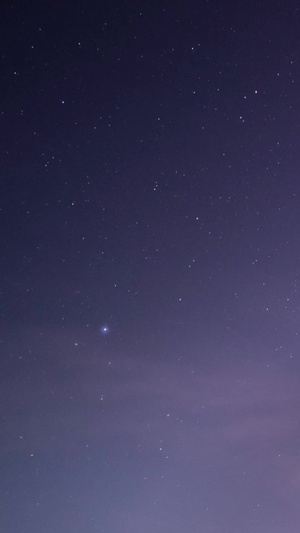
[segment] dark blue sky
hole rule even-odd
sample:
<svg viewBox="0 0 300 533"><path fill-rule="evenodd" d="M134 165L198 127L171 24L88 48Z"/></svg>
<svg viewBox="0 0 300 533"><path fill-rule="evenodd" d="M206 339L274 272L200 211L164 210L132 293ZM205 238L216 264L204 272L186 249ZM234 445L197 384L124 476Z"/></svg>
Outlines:
<svg viewBox="0 0 300 533"><path fill-rule="evenodd" d="M300 481L299 377L300 295L300 151L300 13L297 1L256 2L153 1L7 3L1 9L1 267L0 450L1 532L10 533L200 533L298 533L300 525L299 497Z"/></svg>

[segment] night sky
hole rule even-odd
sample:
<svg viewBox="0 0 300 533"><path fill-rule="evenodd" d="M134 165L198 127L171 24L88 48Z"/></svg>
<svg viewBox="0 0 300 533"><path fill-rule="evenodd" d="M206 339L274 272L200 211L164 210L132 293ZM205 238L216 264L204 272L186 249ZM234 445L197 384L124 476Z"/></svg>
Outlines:
<svg viewBox="0 0 300 533"><path fill-rule="evenodd" d="M0 482L0 532L7 533L300 533L300 9L298 0L256 1L194 0L3 2L0 15L1 101L0 113L1 233Z"/></svg>

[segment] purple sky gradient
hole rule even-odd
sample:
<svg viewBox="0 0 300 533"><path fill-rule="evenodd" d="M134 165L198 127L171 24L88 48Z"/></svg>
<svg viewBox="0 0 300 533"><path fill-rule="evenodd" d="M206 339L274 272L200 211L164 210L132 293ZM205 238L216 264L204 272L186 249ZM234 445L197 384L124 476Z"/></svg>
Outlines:
<svg viewBox="0 0 300 533"><path fill-rule="evenodd" d="M1 4L0 211L0 533L300 533L300 363L300 180L300 99L300 9L297 1L257 2L197 0L48 2Z"/></svg>
<svg viewBox="0 0 300 533"><path fill-rule="evenodd" d="M282 531L287 527L296 532L299 515L297 503L300 483L298 414L300 397L298 378L288 367L284 368L277 362L251 361L227 356L222 364L214 365L201 362L201 345L199 349L199 360L192 365L172 354L173 362L160 360L158 353L141 360L129 353L113 356L109 362L101 356L103 348L78 342L76 348L69 333L51 329L23 335L22 350L25 354L30 343L36 353L36 384L26 377L26 354L20 362L21 372L2 386L6 410L15 414L7 419L4 415L2 443L8 457L12 454L28 462L29 484L40 488L39 511L46 515L50 512L49 505L49 477L54 485L61 523L69 525L82 507L91 509L89 519L92 532L103 521L111 524L114 531L151 530L163 531L170 526L178 532L186 526L192 531L199 527L209 531L223 530L226 521L225 531ZM62 471L43 466L46 457L57 455L63 464ZM66 494L66 471L71 470L75 481ZM50 345L53 351L39 360L38 355L46 352ZM78 514L77 532L84 525ZM9 449L11 442L15 442L14 450Z"/></svg>

